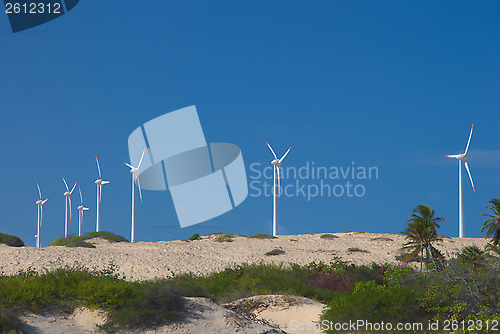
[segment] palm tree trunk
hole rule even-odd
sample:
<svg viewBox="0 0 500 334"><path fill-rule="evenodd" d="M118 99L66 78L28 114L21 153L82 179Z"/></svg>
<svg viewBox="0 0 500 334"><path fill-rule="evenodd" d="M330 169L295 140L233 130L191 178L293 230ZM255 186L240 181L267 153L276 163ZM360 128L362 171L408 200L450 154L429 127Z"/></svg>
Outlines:
<svg viewBox="0 0 500 334"><path fill-rule="evenodd" d="M421 259L420 260L421 268L420 268L422 272L423 267L422 269L423 265L423 248L421 248Z"/></svg>
<svg viewBox="0 0 500 334"><path fill-rule="evenodd" d="M500 240L500 218L498 219L497 228L495 234L492 240L493 245L497 246Z"/></svg>

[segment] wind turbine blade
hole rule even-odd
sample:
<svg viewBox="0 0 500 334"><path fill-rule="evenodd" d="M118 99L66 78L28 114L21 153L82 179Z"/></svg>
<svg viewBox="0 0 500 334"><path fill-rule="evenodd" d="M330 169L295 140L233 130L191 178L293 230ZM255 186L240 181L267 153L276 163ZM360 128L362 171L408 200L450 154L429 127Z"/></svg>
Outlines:
<svg viewBox="0 0 500 334"><path fill-rule="evenodd" d="M67 191L69 191L69 188L64 178L64 176L62 179L66 187Z"/></svg>
<svg viewBox="0 0 500 334"><path fill-rule="evenodd" d="M46 203L44 202L47 202L48 198L46 199L42 202L42 205Z"/></svg>
<svg viewBox="0 0 500 334"><path fill-rule="evenodd" d="M465 154L467 154L469 146L470 143L473 130L474 123L473 125L472 123L472 125L468 141L465 151L464 155Z"/></svg>
<svg viewBox="0 0 500 334"><path fill-rule="evenodd" d="M456 158L459 156L457 155L446 155L447 158Z"/></svg>
<svg viewBox="0 0 500 334"><path fill-rule="evenodd" d="M101 176L101 172L98 159L96 154L95 158L97 163L99 178L99 179L103 178Z"/></svg>
<svg viewBox="0 0 500 334"><path fill-rule="evenodd" d="M291 149L291 146L287 151L282 157L279 161L281 163L284 159Z"/></svg>
<svg viewBox="0 0 500 334"><path fill-rule="evenodd" d="M278 195L278 198L280 198L280 168L279 166L275 166L275 167L277 170L277 187L276 191Z"/></svg>
<svg viewBox="0 0 500 334"><path fill-rule="evenodd" d="M277 157L274 151L268 142L266 140L266 143L270 149L275 159L277 159Z"/></svg>
<svg viewBox="0 0 500 334"><path fill-rule="evenodd" d="M76 181L70 193L72 195L73 192L77 184L77 183Z"/></svg>
<svg viewBox="0 0 500 334"><path fill-rule="evenodd" d="M464 164L469 176L473 189L474 193L475 191L475 189L473 181L471 175L468 165L468 164L466 161Z"/></svg>
<svg viewBox="0 0 500 334"><path fill-rule="evenodd" d="M142 154L141 158L138 165L137 169L139 169L142 163L146 148L147 147L145 147Z"/></svg>
<svg viewBox="0 0 500 334"><path fill-rule="evenodd" d="M102 185L103 184L99 185L99 203L101 201L102 195Z"/></svg>
<svg viewBox="0 0 500 334"><path fill-rule="evenodd" d="M125 162L123 163L128 166L130 168L135 168L133 166Z"/></svg>
<svg viewBox="0 0 500 334"><path fill-rule="evenodd" d="M81 200L81 204L83 205L83 202L82 193L79 185L78 187Z"/></svg>
<svg viewBox="0 0 500 334"><path fill-rule="evenodd" d="M140 196L140 200L142 204L142 196L140 183L139 178L139 176L135 176L137 181L139 192Z"/></svg>
<svg viewBox="0 0 500 334"><path fill-rule="evenodd" d="M102 181L102 184L108 184L111 182L109 181Z"/></svg>
<svg viewBox="0 0 500 334"><path fill-rule="evenodd" d="M41 201L42 198L40 188L38 182L36 182L39 194L39 198Z"/></svg>
<svg viewBox="0 0 500 334"><path fill-rule="evenodd" d="M40 218L39 222L41 228L42 225L43 217L43 206L40 206Z"/></svg>

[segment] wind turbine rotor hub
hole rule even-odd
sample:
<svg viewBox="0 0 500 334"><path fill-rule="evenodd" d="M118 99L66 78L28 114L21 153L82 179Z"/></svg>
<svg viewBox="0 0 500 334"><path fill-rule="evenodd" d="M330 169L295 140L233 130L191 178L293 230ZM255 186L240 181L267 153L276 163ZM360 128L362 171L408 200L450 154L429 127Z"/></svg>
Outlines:
<svg viewBox="0 0 500 334"><path fill-rule="evenodd" d="M41 206L43 201L42 200L38 200L37 202L36 200L36 204Z"/></svg>
<svg viewBox="0 0 500 334"><path fill-rule="evenodd" d="M100 185L101 185L103 180L101 179L97 179L95 182L95 184Z"/></svg>
<svg viewBox="0 0 500 334"><path fill-rule="evenodd" d="M279 159L276 159L272 161L271 164L277 167L278 167L282 164L281 163Z"/></svg>

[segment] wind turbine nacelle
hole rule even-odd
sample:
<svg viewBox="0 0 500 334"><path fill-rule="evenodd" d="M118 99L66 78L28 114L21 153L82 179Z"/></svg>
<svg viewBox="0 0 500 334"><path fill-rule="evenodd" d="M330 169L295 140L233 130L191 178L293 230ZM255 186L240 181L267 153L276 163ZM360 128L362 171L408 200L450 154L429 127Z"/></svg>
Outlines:
<svg viewBox="0 0 500 334"><path fill-rule="evenodd" d="M43 203L43 201L41 200L39 200L37 201L36 202L37 205L42 205Z"/></svg>
<svg viewBox="0 0 500 334"><path fill-rule="evenodd" d="M270 163L273 165L277 167L278 167L282 164L281 163L279 159L275 159Z"/></svg>
<svg viewBox="0 0 500 334"><path fill-rule="evenodd" d="M64 196L69 197L71 197L72 194L68 191L64 193Z"/></svg>
<svg viewBox="0 0 500 334"><path fill-rule="evenodd" d="M76 208L79 210L83 210L84 206L83 208L83 205L81 205Z"/></svg>
<svg viewBox="0 0 500 334"><path fill-rule="evenodd" d="M103 180L102 179L98 179L94 182L96 183L94 184L101 185L101 184Z"/></svg>

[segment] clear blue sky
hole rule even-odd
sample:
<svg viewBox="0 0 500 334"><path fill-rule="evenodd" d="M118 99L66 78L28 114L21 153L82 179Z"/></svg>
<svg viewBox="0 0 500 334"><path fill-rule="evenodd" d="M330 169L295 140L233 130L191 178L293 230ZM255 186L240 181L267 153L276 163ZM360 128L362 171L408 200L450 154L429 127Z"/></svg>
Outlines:
<svg viewBox="0 0 500 334"><path fill-rule="evenodd" d="M309 163L325 167L377 166L379 179L350 181L365 188L364 197L323 197L283 196L279 202L280 232L284 234L354 231L395 233L404 229L413 206L427 203L445 220L438 232L450 236L458 236L458 162L443 156L463 152L472 123L476 123L468 158L476 187L475 194L464 174L465 235L479 237L486 203L500 193L500 1L162 1L91 1L81 1L70 13L41 26L13 35L6 14L0 13L0 104L2 119L0 125L0 231L20 236L29 245L35 245L37 180L47 201L42 230L42 246L64 234L64 185L60 177L81 184L85 204L92 209L86 213L83 231L95 229L96 175L95 154L99 155L103 177L112 181L104 188L102 203L102 228L130 238L130 172L123 162L129 160L127 142L129 134L141 124L170 111L196 104L207 142L231 142L241 147L249 178L256 175L250 168L251 163L269 164L272 157L264 142L269 141L279 155L293 145L284 165L298 168ZM272 198L250 196L239 207L222 216L190 228L180 229L169 192L143 191L144 202L137 206L137 240L160 241L218 232L247 234L271 233ZM72 234L76 234L78 196L74 195ZM331 187L347 180L325 180ZM301 180L305 185L318 184L319 180ZM283 186L297 180L283 179Z"/></svg>

